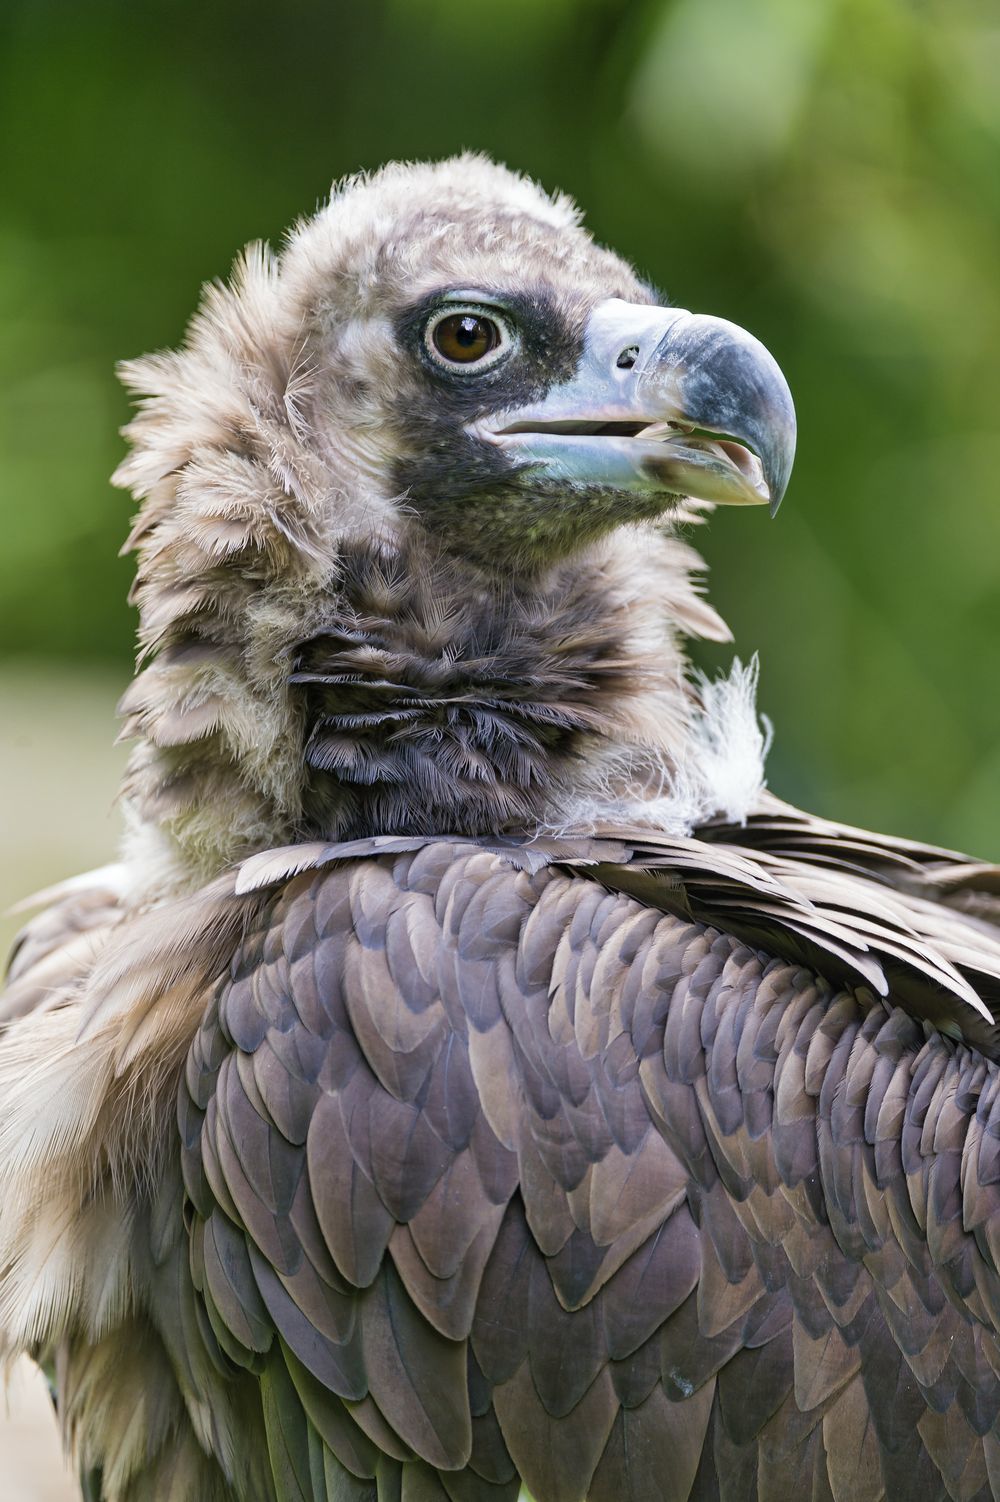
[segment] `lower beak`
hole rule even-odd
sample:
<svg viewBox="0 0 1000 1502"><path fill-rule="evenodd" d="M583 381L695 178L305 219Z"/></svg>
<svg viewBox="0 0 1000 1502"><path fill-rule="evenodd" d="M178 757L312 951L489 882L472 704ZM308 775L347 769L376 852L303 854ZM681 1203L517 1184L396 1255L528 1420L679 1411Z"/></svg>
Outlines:
<svg viewBox="0 0 1000 1502"><path fill-rule="evenodd" d="M541 402L505 414L488 436L541 478L568 486L663 493L728 504L769 504L774 515L785 491L794 458L796 427L793 400L779 367L762 344L741 328L722 319L608 299L596 307L589 319L580 367L569 381L552 388Z"/></svg>

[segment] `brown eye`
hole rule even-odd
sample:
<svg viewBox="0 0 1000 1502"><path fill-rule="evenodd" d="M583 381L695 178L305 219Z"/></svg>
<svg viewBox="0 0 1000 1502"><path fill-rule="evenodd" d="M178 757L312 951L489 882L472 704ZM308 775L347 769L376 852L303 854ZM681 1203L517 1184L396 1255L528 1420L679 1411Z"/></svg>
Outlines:
<svg viewBox="0 0 1000 1502"><path fill-rule="evenodd" d="M498 321L482 313L471 311L458 311L436 316L427 329L427 342L429 350L438 361L449 365L470 366L486 361L500 352L507 342L506 331Z"/></svg>

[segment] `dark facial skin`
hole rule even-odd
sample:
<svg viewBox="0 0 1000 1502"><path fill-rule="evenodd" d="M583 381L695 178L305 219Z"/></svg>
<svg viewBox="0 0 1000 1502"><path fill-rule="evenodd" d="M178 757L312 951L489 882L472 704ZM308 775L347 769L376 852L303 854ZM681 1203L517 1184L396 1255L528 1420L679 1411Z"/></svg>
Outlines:
<svg viewBox="0 0 1000 1502"><path fill-rule="evenodd" d="M545 288L513 293L483 289L482 300L470 299L487 317L494 308L515 331L516 347L494 364L449 368L436 361L426 348L425 329L457 289L444 288L407 309L396 322L396 337L410 371L392 418L402 442L392 479L429 532L451 550L486 566L540 567L554 561L619 524L659 516L671 501L665 494L627 494L603 486L565 486L541 478L533 468L514 462L501 448L466 431L466 425L542 399L552 387L573 378L582 354L585 323L593 305L588 299L569 309Z"/></svg>

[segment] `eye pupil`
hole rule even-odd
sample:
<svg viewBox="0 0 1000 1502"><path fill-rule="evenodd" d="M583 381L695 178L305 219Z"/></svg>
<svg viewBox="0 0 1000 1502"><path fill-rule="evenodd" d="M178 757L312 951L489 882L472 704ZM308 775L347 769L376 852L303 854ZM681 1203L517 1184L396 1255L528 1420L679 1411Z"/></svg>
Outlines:
<svg viewBox="0 0 1000 1502"><path fill-rule="evenodd" d="M432 327L430 336L434 351L447 363L469 365L483 359L499 347L502 341L502 332L497 323L484 315L469 313L455 313L439 319Z"/></svg>

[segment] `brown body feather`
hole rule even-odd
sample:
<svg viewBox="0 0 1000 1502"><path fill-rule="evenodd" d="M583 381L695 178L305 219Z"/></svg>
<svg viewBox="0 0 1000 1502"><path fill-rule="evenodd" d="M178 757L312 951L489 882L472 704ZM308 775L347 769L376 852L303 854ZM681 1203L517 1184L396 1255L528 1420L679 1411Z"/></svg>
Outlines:
<svg viewBox="0 0 1000 1502"><path fill-rule="evenodd" d="M184 992L180 955L191 956L193 913L161 914L143 990L122 993L114 958L104 960L106 1000L68 1003L84 1038L74 1062L89 1087L108 1092L89 1138L64 1142L62 1195L92 1161L105 1176L78 1195L72 1251L86 1263L75 1309L48 1310L22 1338L58 1348L66 1420L88 1461L102 1460L107 1497L146 1496L157 1467L209 1486L202 1441L239 1498L362 1496L516 1497L519 1475L538 1498L773 1498L802 1485L835 1498L988 1497L1000 1387L998 1079L986 1024L963 997L968 976L1000 986L1000 936L926 897L958 886L987 898L995 872L970 873L944 852L841 834L847 865L868 861L872 876L835 870L839 929L831 938L814 891L832 875L789 847L836 850L835 829L778 807L756 817L749 845L622 835L494 848L414 837L306 847L251 862L198 918L218 959L200 951L202 989ZM180 1150L163 1146L177 1070L143 1117L111 1082L143 1074L142 1027L158 1061L190 1041L180 1089ZM106 1196L107 1238L125 1259L129 1312L84 1283L112 1278L85 1210ZM162 1413L134 1416L136 1454L121 1432L137 1381ZM918 1011L980 1031L981 1051L919 1022ZM122 1392L87 1373L139 1351ZM57 1197L48 1142L36 1211ZM898 935L921 924L919 955L901 955ZM781 839L781 869L752 850ZM137 1185L135 1158L161 1166ZM772 952L732 934L750 925ZM264 1475L256 1435L269 1435Z"/></svg>

